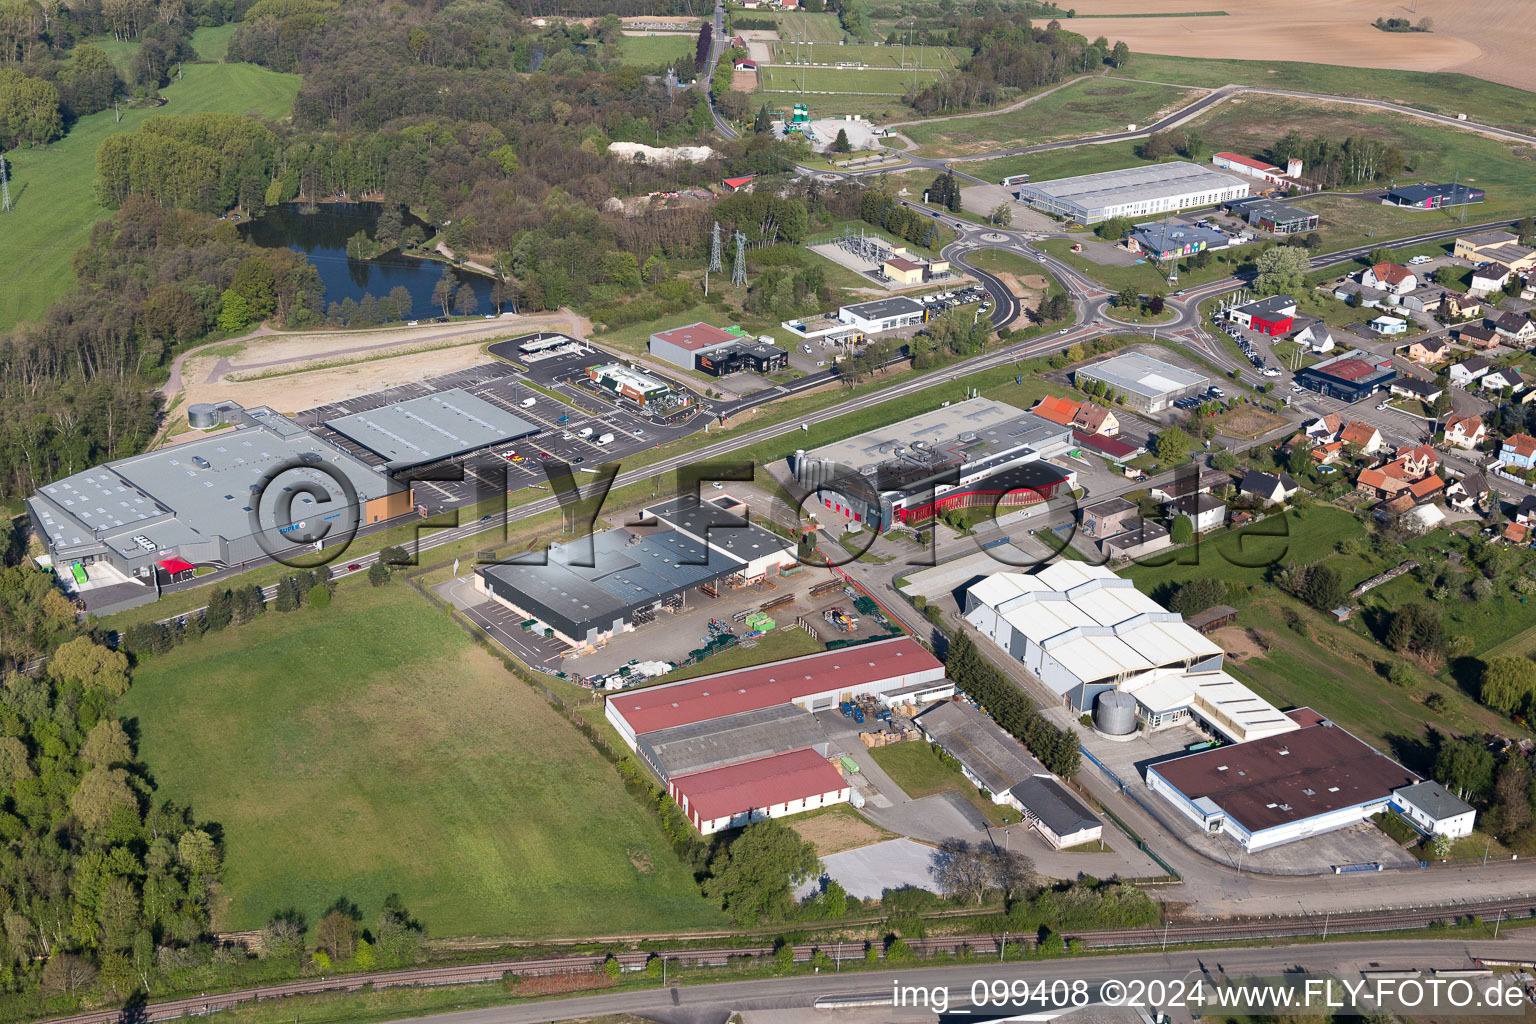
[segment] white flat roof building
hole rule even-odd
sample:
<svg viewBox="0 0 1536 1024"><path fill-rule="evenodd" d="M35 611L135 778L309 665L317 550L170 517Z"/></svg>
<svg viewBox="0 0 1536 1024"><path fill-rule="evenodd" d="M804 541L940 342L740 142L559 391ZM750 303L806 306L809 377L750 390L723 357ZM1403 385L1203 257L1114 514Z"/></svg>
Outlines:
<svg viewBox="0 0 1536 1024"><path fill-rule="evenodd" d="M1251 195L1250 184L1228 173L1188 162L1169 162L1025 184L1020 187L1019 202L1087 225L1118 217L1139 217L1222 203Z"/></svg>

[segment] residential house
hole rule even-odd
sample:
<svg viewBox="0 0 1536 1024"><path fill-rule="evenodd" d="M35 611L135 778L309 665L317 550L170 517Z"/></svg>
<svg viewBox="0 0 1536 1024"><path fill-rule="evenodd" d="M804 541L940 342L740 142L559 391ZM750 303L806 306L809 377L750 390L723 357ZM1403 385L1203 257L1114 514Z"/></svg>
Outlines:
<svg viewBox="0 0 1536 1024"><path fill-rule="evenodd" d="M1290 499L1299 489L1299 485L1287 474L1283 472L1272 474L1250 469L1246 473L1240 485L1240 494L1258 498L1265 507L1276 505Z"/></svg>
<svg viewBox="0 0 1536 1024"><path fill-rule="evenodd" d="M1384 261L1366 269L1361 273L1360 280L1361 287L1381 290L1392 296L1399 296L1409 293L1419 286L1419 279L1413 271L1402 265Z"/></svg>
<svg viewBox="0 0 1536 1024"><path fill-rule="evenodd" d="M1442 301L1441 312L1450 319L1459 320L1470 318L1478 315L1481 310L1481 302L1479 298L1468 294L1448 291Z"/></svg>
<svg viewBox="0 0 1536 1024"><path fill-rule="evenodd" d="M1499 457L1504 463L1524 469L1536 468L1536 438L1524 433L1520 433L1504 439L1500 446Z"/></svg>
<svg viewBox="0 0 1536 1024"><path fill-rule="evenodd" d="M1333 350L1336 346L1336 342L1329 328L1320 321L1309 325L1294 335L1291 340L1309 347L1314 354L1325 354Z"/></svg>
<svg viewBox="0 0 1536 1024"><path fill-rule="evenodd" d="M1530 526L1536 519L1536 495L1526 495L1516 507L1514 511L1514 521Z"/></svg>
<svg viewBox="0 0 1536 1024"><path fill-rule="evenodd" d="M1333 296L1341 301L1350 302L1362 308L1379 308L1388 304L1388 293L1380 288L1371 288L1354 281L1344 281L1334 287Z"/></svg>
<svg viewBox="0 0 1536 1024"><path fill-rule="evenodd" d="M1064 426L1070 426L1078 414L1081 403L1068 399L1046 395L1029 411L1035 415L1054 423Z"/></svg>
<svg viewBox="0 0 1536 1024"><path fill-rule="evenodd" d="M1341 439L1324 444L1314 446L1309 454L1313 461L1321 466L1330 466L1340 461L1344 454L1344 443Z"/></svg>
<svg viewBox="0 0 1536 1024"><path fill-rule="evenodd" d="M1436 471L1439 464L1439 456L1432 445L1427 443L1416 446L1403 446L1396 449L1394 464L1401 465L1404 477L1412 482L1421 479Z"/></svg>
<svg viewBox="0 0 1536 1024"><path fill-rule="evenodd" d="M1344 444L1355 447L1364 455L1374 455L1382 446L1383 440L1379 431L1374 426L1358 421L1351 421L1340 433L1339 438Z"/></svg>
<svg viewBox="0 0 1536 1024"><path fill-rule="evenodd" d="M1497 333L1490 327L1478 325L1465 325L1457 329L1458 340L1464 345L1480 350L1487 350L1498 346L1502 342Z"/></svg>
<svg viewBox="0 0 1536 1024"><path fill-rule="evenodd" d="M1224 488L1231 484L1231 476L1221 471L1210 469L1197 472L1182 470L1176 473L1173 479L1165 483L1152 485L1149 489L1150 496L1156 501L1165 504L1174 499L1197 493L1207 493L1218 487Z"/></svg>
<svg viewBox="0 0 1536 1024"><path fill-rule="evenodd" d="M1505 388L1509 388L1512 394L1525 390L1528 386L1528 382L1519 371L1511 367L1503 367L1493 369L1482 377L1479 383L1484 392L1502 392Z"/></svg>
<svg viewBox="0 0 1536 1024"><path fill-rule="evenodd" d="M1407 320L1383 314L1370 321L1370 327L1379 334L1386 336L1393 336L1407 333Z"/></svg>
<svg viewBox="0 0 1536 1024"><path fill-rule="evenodd" d="M1165 506L1169 517L1187 516L1196 531L1201 533L1218 528L1225 522L1227 511L1227 504L1207 493L1194 493L1168 502Z"/></svg>
<svg viewBox="0 0 1536 1024"><path fill-rule="evenodd" d="M1119 429L1118 419L1113 411L1108 407L1091 402L1082 402L1071 424L1074 429L1090 434L1097 434L1109 437L1117 436Z"/></svg>
<svg viewBox="0 0 1536 1024"><path fill-rule="evenodd" d="M1505 344L1529 345L1536 336L1536 326L1527 315L1507 310L1490 323L1499 337L1505 340Z"/></svg>
<svg viewBox="0 0 1536 1024"><path fill-rule="evenodd" d="M1330 413L1304 425L1304 431L1307 436L1322 443L1330 442L1338 438L1345 425L1343 417L1337 413Z"/></svg>
<svg viewBox="0 0 1536 1024"><path fill-rule="evenodd" d="M1451 366L1448 372L1448 376L1451 383L1462 387L1466 387L1487 373L1492 364L1486 358L1479 356L1473 356Z"/></svg>
<svg viewBox="0 0 1536 1024"><path fill-rule="evenodd" d="M1420 365L1431 366L1448 357L1451 351L1450 346L1441 337L1427 337L1410 343L1397 351L1405 358Z"/></svg>
<svg viewBox="0 0 1536 1024"><path fill-rule="evenodd" d="M1101 538L1118 535L1126 531L1131 520L1139 517L1139 507L1134 503L1120 497L1112 497L1083 508L1081 512L1081 520L1084 532L1090 537Z"/></svg>
<svg viewBox="0 0 1536 1024"><path fill-rule="evenodd" d="M1408 480L1387 471L1387 467L1372 467L1361 470L1356 479L1356 490L1381 500L1391 500L1406 492L1409 486Z"/></svg>
<svg viewBox="0 0 1536 1024"><path fill-rule="evenodd" d="M1529 540L1530 528L1528 524L1516 522L1511 522L1506 525L1503 535L1504 540L1514 546L1528 546Z"/></svg>
<svg viewBox="0 0 1536 1024"><path fill-rule="evenodd" d="M1414 498L1415 502L1420 504L1432 500L1443 492L1445 486L1442 478L1435 474L1409 484L1408 493Z"/></svg>
<svg viewBox="0 0 1536 1024"><path fill-rule="evenodd" d="M1446 443L1468 450L1480 447L1487 438L1487 428L1480 416L1452 416L1445 422L1444 435Z"/></svg>
<svg viewBox="0 0 1536 1024"><path fill-rule="evenodd" d="M1512 268L1500 263L1488 263L1474 270L1472 274L1469 292L1475 296L1486 297L1501 291L1509 281L1513 273Z"/></svg>
<svg viewBox="0 0 1536 1024"><path fill-rule="evenodd" d="M1413 377L1400 376L1390 384L1390 394L1417 400L1427 405L1433 404L1444 392L1444 388L1435 382Z"/></svg>
<svg viewBox="0 0 1536 1024"><path fill-rule="evenodd" d="M1479 512L1491 493L1485 478L1479 473L1473 472L1452 481L1445 490L1445 499L1448 506L1460 512Z"/></svg>

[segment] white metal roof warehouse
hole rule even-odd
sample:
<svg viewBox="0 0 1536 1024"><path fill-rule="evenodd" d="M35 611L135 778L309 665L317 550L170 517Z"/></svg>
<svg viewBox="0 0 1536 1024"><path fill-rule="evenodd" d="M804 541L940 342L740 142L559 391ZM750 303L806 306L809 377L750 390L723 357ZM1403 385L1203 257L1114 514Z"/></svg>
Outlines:
<svg viewBox="0 0 1536 1024"><path fill-rule="evenodd" d="M1097 223L1114 217L1139 217L1226 202L1251 195L1249 184L1230 174L1188 162L1166 162L1152 165L1082 175L1022 185L1019 192L1020 201L1041 210L1087 224Z"/></svg>
<svg viewBox="0 0 1536 1024"><path fill-rule="evenodd" d="M1144 412L1158 412L1177 399L1202 389L1210 383L1207 377L1138 352L1128 352L1078 368L1074 373L1075 382L1101 381L1125 399L1127 405Z"/></svg>

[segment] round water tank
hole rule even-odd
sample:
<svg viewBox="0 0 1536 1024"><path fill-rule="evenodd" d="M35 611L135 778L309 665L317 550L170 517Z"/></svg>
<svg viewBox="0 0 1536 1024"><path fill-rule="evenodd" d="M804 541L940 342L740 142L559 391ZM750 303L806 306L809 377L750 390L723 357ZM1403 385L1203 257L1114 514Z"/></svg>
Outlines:
<svg viewBox="0 0 1536 1024"><path fill-rule="evenodd" d="M197 403L189 406L187 415L189 425L194 428L203 429L211 428L217 424L217 407L211 403Z"/></svg>
<svg viewBox="0 0 1536 1024"><path fill-rule="evenodd" d="M1105 734L1114 736L1127 735L1135 731L1135 718L1136 700L1130 695L1120 691L1111 690L1102 693L1097 697L1094 718L1096 728Z"/></svg>

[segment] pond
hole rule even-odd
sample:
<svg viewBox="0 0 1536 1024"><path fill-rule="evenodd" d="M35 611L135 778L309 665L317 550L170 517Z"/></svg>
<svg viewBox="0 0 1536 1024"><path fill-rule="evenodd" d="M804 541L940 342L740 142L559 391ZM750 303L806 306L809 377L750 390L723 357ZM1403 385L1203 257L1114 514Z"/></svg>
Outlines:
<svg viewBox="0 0 1536 1024"><path fill-rule="evenodd" d="M486 276L431 260L413 258L394 249L370 260L353 259L347 255L347 240L361 229L374 237L383 205L378 203L326 203L306 211L301 203L286 203L269 209L264 215L241 226L244 234L253 244L269 248L284 247L306 254L319 273L325 287L324 304L329 307L349 299L360 303L368 295L384 300L397 287L404 288L411 298L410 319L440 316L443 310L433 302L434 287L446 273L460 289L469 288L476 298L476 308L468 312L488 313L496 311L490 297L494 281ZM431 234L430 227L407 213L406 224L417 224Z"/></svg>

